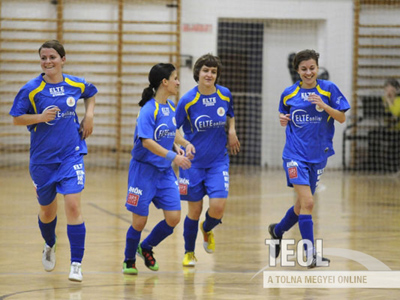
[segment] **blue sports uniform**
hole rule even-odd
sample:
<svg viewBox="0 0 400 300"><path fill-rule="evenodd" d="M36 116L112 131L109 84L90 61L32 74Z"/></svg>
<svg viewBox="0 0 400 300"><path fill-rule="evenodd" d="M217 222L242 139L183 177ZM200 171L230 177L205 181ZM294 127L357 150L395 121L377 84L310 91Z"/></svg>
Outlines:
<svg viewBox="0 0 400 300"><path fill-rule="evenodd" d="M201 95L197 86L186 93L180 100L177 106L176 118L178 129L182 126L185 138L195 147L196 151L191 168L187 170L180 169L179 174L179 183L181 199L191 201L200 201L206 193L210 198L227 198L229 189L229 155L226 147L227 139L225 128L227 121L227 116L234 118L232 95L228 88L216 84L216 93L209 95Z"/></svg>
<svg viewBox="0 0 400 300"><path fill-rule="evenodd" d="M149 206L152 201L157 208L161 208L165 210L180 210L180 203L178 186L176 177L171 166L171 162L165 158L154 154L143 146L141 139L152 139L163 147L168 150L172 150L176 132L175 108L172 101L168 100L166 104L157 103L154 99L150 99L140 110L134 135L134 146L131 153L132 157L129 170L128 187L126 202L125 206L129 211L143 216L147 216L149 212Z"/></svg>
<svg viewBox="0 0 400 300"><path fill-rule="evenodd" d="M79 99L93 97L97 92L97 88L83 79L69 75L63 74L64 81L54 84L45 82L42 74L24 85L16 96L9 114L16 117L26 114L39 114L48 109L55 107L60 109L55 119L49 122L26 126L31 133L30 154L30 173L36 187L39 203L43 205L51 204L57 192L64 194L79 193L84 187L84 168L82 155L87 154L87 147L79 132L79 123L76 111L76 106Z"/></svg>
<svg viewBox="0 0 400 300"><path fill-rule="evenodd" d="M308 101L308 96L312 94L318 94L324 102L333 108L340 111L347 111L350 107L347 100L334 83L324 80L317 80L317 84L315 88L309 89L302 89L300 81L285 89L281 96L279 108L279 112L283 114L290 114L291 121L287 123L286 132L286 142L282 156L284 162L283 166L287 174L288 186L293 186L293 184L305 185L309 185L313 193L326 165L328 157L334 154L333 144L334 128L334 119L322 109Z"/></svg>

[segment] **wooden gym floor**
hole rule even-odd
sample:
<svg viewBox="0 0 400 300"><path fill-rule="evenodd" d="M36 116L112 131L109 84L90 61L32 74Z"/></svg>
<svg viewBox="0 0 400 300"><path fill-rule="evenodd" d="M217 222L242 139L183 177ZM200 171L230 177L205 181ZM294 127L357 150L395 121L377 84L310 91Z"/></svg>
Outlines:
<svg viewBox="0 0 400 300"><path fill-rule="evenodd" d="M86 248L83 264L83 283L68 282L69 262L69 245L66 234L66 221L63 209L63 197L59 195L57 262L55 270L50 273L44 271L41 264L41 255L43 244L37 224L37 204L33 187L27 169L21 170L1 169L0 177L0 300L39 299L228 299L400 299L400 289L314 288L263 288L263 269L267 266L269 253L264 239L269 238L266 227L271 223L279 221L295 200L293 190L287 187L283 170L269 171L256 168L233 166L231 170L230 195L223 223L215 229L216 243L216 252L211 255L204 252L200 234L196 246L197 264L195 268L185 268L181 266L183 255L183 221L186 214L186 203L182 203L182 218L174 233L153 250L161 269L157 272L149 271L138 257L137 264L139 273L136 277L121 274L126 232L132 218L124 206L126 189L127 171L97 170L86 170L87 182L82 197L82 207L87 229ZM313 215L315 238L323 238L324 248L338 248L359 251L377 259L394 271L400 270L400 175L365 175L344 173L339 171L327 170L323 176L315 198L316 203ZM329 256L331 263L330 268L319 268L307 271L366 271L366 267L358 262L341 257ZM162 213L152 206L148 223L142 237L146 237L151 228L162 219ZM301 239L297 225L284 238ZM284 271L288 268L278 266L275 270ZM292 270L308 270L298 266ZM206 198L204 209L209 205Z"/></svg>

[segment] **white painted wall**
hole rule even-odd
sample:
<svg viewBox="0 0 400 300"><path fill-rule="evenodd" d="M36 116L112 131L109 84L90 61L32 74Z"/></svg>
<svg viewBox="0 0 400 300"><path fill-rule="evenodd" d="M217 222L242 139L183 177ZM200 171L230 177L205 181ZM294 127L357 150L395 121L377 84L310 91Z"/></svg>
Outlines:
<svg viewBox="0 0 400 300"><path fill-rule="evenodd" d="M353 9L352 0L338 0L334 1L322 0L250 0L246 1L214 0L204 0L200 1L182 0L182 24L211 24L213 29L209 32L182 32L181 54L193 55L195 60L204 53L211 52L217 55L217 26L219 18L262 19L271 25L266 30L264 55L263 96L263 135L262 163L272 167L277 167L281 165L281 154L284 143L284 131L279 124L277 111L280 94L291 82L287 67L287 57L289 48L296 52L305 48L314 48L321 54L320 65L328 69L332 81L336 83L347 98L351 100L353 20ZM342 132L345 126L337 123L334 144L336 155L329 160L328 167L334 168L341 167ZM191 71L186 68L182 68L180 76L182 94L195 85ZM317 26L310 26L311 19L315 21ZM282 24L283 20L287 20L287 29Z"/></svg>

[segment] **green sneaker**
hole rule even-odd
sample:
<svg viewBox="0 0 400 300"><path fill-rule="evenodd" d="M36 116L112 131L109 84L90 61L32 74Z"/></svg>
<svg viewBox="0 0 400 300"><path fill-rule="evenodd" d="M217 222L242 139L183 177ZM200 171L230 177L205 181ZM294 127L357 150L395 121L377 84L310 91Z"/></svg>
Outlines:
<svg viewBox="0 0 400 300"><path fill-rule="evenodd" d="M159 267L153 255L153 251L152 250L142 249L141 244L141 242L138 246L137 252L140 257L144 260L146 267L153 271L158 271Z"/></svg>
<svg viewBox="0 0 400 300"><path fill-rule="evenodd" d="M138 273L138 271L135 265L135 261L131 260L127 260L123 262L123 268L122 270L123 274L132 275L137 275Z"/></svg>

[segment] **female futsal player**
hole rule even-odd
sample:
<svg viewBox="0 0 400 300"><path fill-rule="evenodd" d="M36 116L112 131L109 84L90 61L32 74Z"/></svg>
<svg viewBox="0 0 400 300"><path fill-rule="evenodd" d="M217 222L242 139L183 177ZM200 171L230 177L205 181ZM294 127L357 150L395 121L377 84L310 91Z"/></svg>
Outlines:
<svg viewBox="0 0 400 300"><path fill-rule="evenodd" d="M171 161L183 169L190 168L191 164L190 160L184 156L184 151L180 149L178 154L172 151L175 141L181 145L189 144L176 130L175 107L172 101L167 98L172 95L176 95L179 87L179 82L175 68L172 64L165 64L161 63L152 67L149 74L150 85L144 89L139 105L141 108L134 135L134 147L132 151L132 157L129 169L128 188L125 207L132 213L132 224L129 228L126 236L125 259L123 263L123 273L133 275L138 273L135 262L137 252L140 257L144 259L145 265L151 270L156 271L160 268L153 255L152 249L167 237L173 233L174 227L179 223L181 209L177 179L171 165ZM158 208L163 210L165 219L158 223L147 237L139 244L142 232L147 222L151 201Z"/></svg>
<svg viewBox="0 0 400 300"><path fill-rule="evenodd" d="M288 230L298 222L302 238L314 244L312 213L314 205L313 195L319 180L324 171L328 157L334 154L332 139L334 135L334 121L345 122L345 113L351 106L335 84L329 81L317 79L319 54L313 50L304 50L297 53L293 62L294 68L300 76L300 80L291 86L285 89L281 96L279 108L281 125L286 127L286 142L282 157L287 179L287 185L294 188L297 198L295 205L290 208L280 223L269 225L269 232L273 239L279 240L275 248L275 256L278 257L280 250L280 243L284 232ZM309 269L317 266L314 246L306 251ZM325 258L320 258L327 264L329 260Z"/></svg>
<svg viewBox="0 0 400 300"><path fill-rule="evenodd" d="M222 66L219 58L210 54L205 54L196 61L193 72L194 78L198 85L185 94L180 100L177 107L177 128L183 127L184 136L190 143L185 146L186 155L190 155L196 148L196 152L192 164L192 168L186 170L180 169L179 176L179 184L181 199L188 201L188 213L184 222L185 255L183 261L183 266L194 266L196 262L195 252L195 242L198 231L198 225L203 205L203 199L204 195L209 195L209 208L205 215L205 220L200 225L204 240L203 246L207 253L213 253L215 249L215 243L213 229L220 223L224 212L229 189L229 156L227 150L227 139L232 154L237 154L240 149L240 144L236 134L232 95L228 88L221 86L217 84L221 71ZM228 122L228 137L224 128Z"/></svg>
<svg viewBox="0 0 400 300"><path fill-rule="evenodd" d="M15 98L10 114L14 118L14 125L26 125L31 134L30 157L30 174L36 189L40 209L38 219L39 227L45 242L42 259L43 266L46 271L51 271L55 268L56 260L56 238L55 231L57 220L57 193L63 194L67 223L67 232L70 244L71 256L71 264L69 280L76 281L82 281L81 263L84 253L86 230L81 211L81 195L85 182L85 171L83 157L87 152L85 139L91 135L93 128L93 118L95 102L96 87L83 79L62 73L66 58L64 47L56 39L44 43L39 49L39 54L43 73L23 86ZM85 107L85 116L80 124L76 112L77 101L82 98L84 99Z"/></svg>

